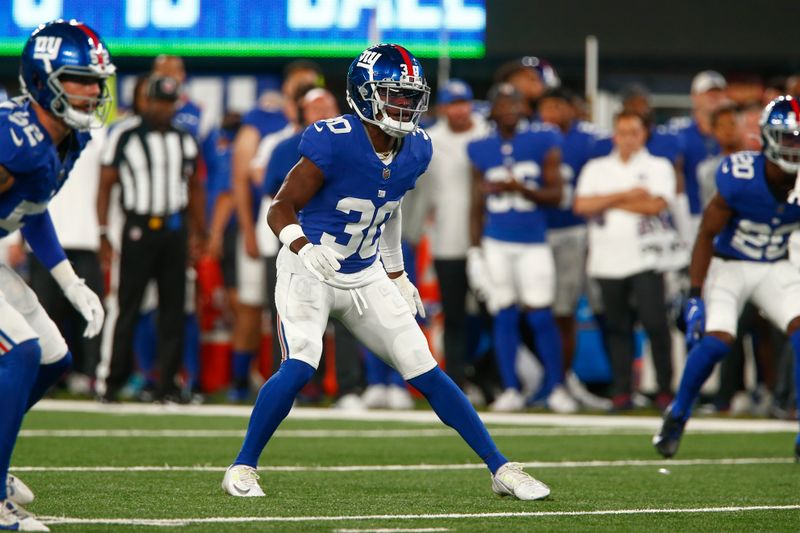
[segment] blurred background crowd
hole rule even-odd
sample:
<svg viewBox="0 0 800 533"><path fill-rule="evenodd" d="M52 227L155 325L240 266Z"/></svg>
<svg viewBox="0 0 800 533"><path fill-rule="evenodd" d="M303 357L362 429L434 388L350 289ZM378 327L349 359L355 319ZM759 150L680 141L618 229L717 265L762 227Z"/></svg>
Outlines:
<svg viewBox="0 0 800 533"><path fill-rule="evenodd" d="M474 404L503 412L538 406L562 413L584 410L620 411L668 405L685 356L680 313L686 295L689 254L703 206L714 193L714 175L721 158L739 150L760 150L759 118L765 105L778 95L800 96L800 65L772 57L760 69L739 67L723 53L717 63L693 58L676 74L658 75L659 57L650 68L640 57L635 69L620 68L625 55L615 54L614 76L598 90L597 73L554 45L539 47L544 55L513 56L513 43L525 39L513 14L505 11L486 21L490 42L501 42L496 33L508 27L510 45L473 69L455 59L423 60L432 89L431 106L423 125L434 142L434 158L426 174L404 202L403 233L408 274L420 289L429 316L421 322L436 357ZM81 320L18 236L0 240L0 259L24 274L69 343L76 365L62 387L71 394L113 400L196 402L211 401L248 402L280 362L273 293L278 242L265 223L266 208L297 159L299 136L309 124L348 112L343 91L346 63L290 57L245 66L250 75L209 75L209 59L183 58L166 50L154 58L129 60L116 82L118 111L109 127L93 132L93 139L50 208L58 234L79 275L105 299L108 316L101 338L84 340ZM469 267L472 167L467 146L497 126L503 101L497 87L522 104L513 119L520 130L546 123L562 133L562 203L548 214L548 238L556 266L554 313L561 339L564 378L559 397L539 395L544 376L534 332L523 320L515 364L517 396L509 393L496 364L492 316ZM640 222L658 225L656 262L631 266L609 238L593 238L588 229L603 213L573 211L575 199L591 193L581 171L594 159L645 150L669 164L662 184L666 201ZM791 417L791 349L779 331L749 306L742 314L736 348L704 390L705 409L760 416ZM350 410L413 407L415 398L399 376L361 346L338 323L329 324L323 365L300 399ZM687 27L694 28L713 1L692 7L686 2ZM192 138L180 141L180 160L173 163L169 131ZM648 35L639 27L630 30L648 44L664 33L662 22ZM138 262L120 261L123 247L138 246ZM149 140L152 131L164 136L166 152ZM586 64L591 65L593 41L587 40ZM587 14L575 13L577 27L585 26ZM697 52L714 57L714 42ZM648 281L622 286L646 272ZM5 83L10 98L19 92L13 83ZM552 9L543 5L538 14L545 19ZM162 185L144 190L141 180ZM602 178L612 182L617 176L611 170ZM610 37L611 51L622 44Z"/></svg>

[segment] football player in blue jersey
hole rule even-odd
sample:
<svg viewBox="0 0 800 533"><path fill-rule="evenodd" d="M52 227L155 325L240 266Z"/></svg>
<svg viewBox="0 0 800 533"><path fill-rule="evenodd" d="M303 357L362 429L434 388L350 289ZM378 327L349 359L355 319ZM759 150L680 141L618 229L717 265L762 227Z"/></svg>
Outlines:
<svg viewBox="0 0 800 533"><path fill-rule="evenodd" d="M565 384L570 395L584 406L591 409L608 410L612 408L611 400L591 394L571 370L576 344L576 329L575 313L580 295L587 288L586 277L587 230L585 219L573 213L574 193L578 177L583 167L595 152L598 136L597 128L592 124L576 118L572 92L562 88L547 90L538 102L538 113L542 122L558 127L564 137L560 173L563 185L562 199L558 205L544 208L548 224L547 240L552 250L556 271L555 297L552 308L561 336L563 355L563 364L566 374Z"/></svg>
<svg viewBox="0 0 800 533"><path fill-rule="evenodd" d="M737 152L723 159L717 171L716 182L718 191L706 208L695 244L690 268L691 292L686 308L687 342L690 350L677 395L665 413L662 428L652 441L656 449L663 457L672 457L677 451L684 427L700 389L716 364L727 355L736 336L737 320L745 303L750 301L757 306L780 328L786 331L795 353L795 382L800 386L800 273L788 260L788 242L790 234L800 228L800 184L795 183L800 167L800 105L796 99L787 96L775 99L764 110L761 120L763 147L761 152ZM800 461L800 433L795 443L795 456Z"/></svg>
<svg viewBox="0 0 800 533"><path fill-rule="evenodd" d="M692 111L691 118L674 121L671 125L676 131L680 144L681 156L679 162L682 167L691 218L692 233L696 234L703 211L697 179L697 167L704 160L719 153L719 146L712 135L710 119L713 112L726 101L725 91L727 83L724 77L718 72L709 70L700 72L694 77L691 85Z"/></svg>
<svg viewBox="0 0 800 533"><path fill-rule="evenodd" d="M260 390L240 453L223 478L223 490L234 496L264 496L255 471L260 454L281 421L287 416L296 395L317 369L322 349L321 339L330 315L341 320L367 347L396 369L424 395L443 422L456 430L490 469L494 493L529 500L545 498L550 488L526 474L518 463L511 463L500 453L474 409L455 383L440 370L413 315L424 312L418 292L404 272L401 248L400 201L427 167L433 150L429 138L417 125L427 106L429 91L420 62L400 45L382 44L369 47L352 62L348 72L347 101L355 113L312 124L303 135L298 149L302 157L289 173L269 209L268 223L284 245L279 255L276 294L283 361L279 369Z"/></svg>
<svg viewBox="0 0 800 533"><path fill-rule="evenodd" d="M20 82L23 95L0 105L0 239L18 228L42 264L49 269L68 299L87 321L86 337L96 336L102 328L104 311L99 299L74 272L59 242L47 209L48 200L60 189L79 155L91 136L87 129L102 126L112 100L105 82L115 69L105 44L90 27L76 21L59 20L37 27L23 47L20 69ZM10 267L0 264L0 395L3 399L0 420L0 529L48 531L45 526L34 519L19 506L33 501L33 495L18 479L8 475L9 461L24 414L70 367L71 355L57 327L47 315L33 292Z"/></svg>
<svg viewBox="0 0 800 533"><path fill-rule="evenodd" d="M536 351L544 366L544 381L534 399L546 400L548 408L560 412L574 412L578 408L563 386L562 350L560 335L551 311L555 290L555 269L552 252L546 240L547 222L542 206L558 206L563 194L560 172L562 136L554 126L534 122L520 130L524 107L522 95L510 84L502 83L492 88L488 97L492 104L490 116L495 127L486 137L468 144L468 153L473 166L473 189L471 209L471 247L466 258L470 283L475 291L484 298L493 317L493 336L495 352L504 390L491 406L494 411L521 410L527 403L514 367L520 340L519 324L520 308L534 334Z"/></svg>

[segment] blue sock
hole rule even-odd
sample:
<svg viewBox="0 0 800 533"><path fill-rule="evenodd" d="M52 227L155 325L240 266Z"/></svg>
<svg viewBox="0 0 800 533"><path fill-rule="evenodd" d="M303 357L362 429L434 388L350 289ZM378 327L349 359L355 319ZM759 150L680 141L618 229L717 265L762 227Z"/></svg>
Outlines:
<svg viewBox="0 0 800 533"><path fill-rule="evenodd" d="M533 331L537 353L544 367L544 379L540 391L546 398L555 387L563 382L562 353L561 337L554 318L550 309L541 309L533 311L529 311L526 315L527 322Z"/></svg>
<svg viewBox="0 0 800 533"><path fill-rule="evenodd" d="M4 354L0 354L0 397L2 397L2 416L0 416L0 500L5 500L7 496L6 489L6 480L13 450L28 403L29 395L37 376L41 355L41 350L37 340L30 340L16 345Z"/></svg>
<svg viewBox="0 0 800 533"><path fill-rule="evenodd" d="M486 464L493 475L507 460L499 451L480 418L462 391L440 368L437 367L419 376L411 379L409 383L422 393L426 398L434 411L442 422L456 430L465 441Z"/></svg>
<svg viewBox="0 0 800 533"><path fill-rule="evenodd" d="M157 336L154 311L140 315L135 328L133 344L138 368L145 377L148 383L154 383L154 375L156 362Z"/></svg>
<svg viewBox="0 0 800 533"><path fill-rule="evenodd" d="M518 317L519 313L517 307L508 307L500 311L494 316L493 325L495 356L504 389L511 388L521 390L520 382L516 374L515 365L520 338Z"/></svg>
<svg viewBox="0 0 800 533"><path fill-rule="evenodd" d="M794 371L795 395L797 415L800 420L800 329L791 334L790 341L794 351ZM796 440L796 444L800 446L800 433L799 433Z"/></svg>
<svg viewBox="0 0 800 533"><path fill-rule="evenodd" d="M399 372L394 369L390 368L390 371L388 375L387 384L389 385L398 386L404 388L406 387L406 383L402 376Z"/></svg>
<svg viewBox="0 0 800 533"><path fill-rule="evenodd" d="M72 354L68 351L64 357L52 364L40 365L38 371L36 379L28 397L27 411L34 405L46 394L50 387L60 380L72 367Z"/></svg>
<svg viewBox="0 0 800 533"><path fill-rule="evenodd" d="M234 389L248 389L250 364L255 356L255 352L242 350L234 350L232 354L232 383Z"/></svg>
<svg viewBox="0 0 800 533"><path fill-rule="evenodd" d="M185 314L184 333L184 346L183 363L187 375L190 391L199 390L200 366L200 328L198 318L195 313Z"/></svg>
<svg viewBox="0 0 800 533"><path fill-rule="evenodd" d="M715 365L729 353L730 347L718 338L706 335L691 351L688 356L678 391L671 408L672 416L679 419L687 420L691 414L692 406L698 395L701 387L711 374Z"/></svg>
<svg viewBox="0 0 800 533"><path fill-rule="evenodd" d="M364 364L366 381L368 385L384 385L389 384L389 379L391 368L381 359L369 350L365 350Z"/></svg>
<svg viewBox="0 0 800 533"><path fill-rule="evenodd" d="M295 398L299 391L313 376L315 369L307 363L294 359L287 359L281 365L277 372L264 384L259 392L249 423L247 432L241 449L233 464L239 464L257 467L259 457L267 443L279 425L288 414Z"/></svg>

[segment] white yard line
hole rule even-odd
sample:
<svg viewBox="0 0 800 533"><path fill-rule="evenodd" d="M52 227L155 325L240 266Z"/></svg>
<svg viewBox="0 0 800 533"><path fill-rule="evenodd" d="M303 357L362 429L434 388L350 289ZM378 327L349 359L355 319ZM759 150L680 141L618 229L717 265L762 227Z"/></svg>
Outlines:
<svg viewBox="0 0 800 533"><path fill-rule="evenodd" d="M428 533L452 531L447 528L379 528L377 529L337 529L333 530L333 533L413 533Z"/></svg>
<svg viewBox="0 0 800 533"><path fill-rule="evenodd" d="M280 516L220 517L166 519L83 518L42 516L37 518L48 524L98 524L144 526L183 526L193 524L236 523L258 522L271 523L329 522L397 520L467 519L520 518L572 517L585 516L622 515L721 513L734 513L754 511L800 511L800 505L762 505L756 506L705 507L698 508L626 509L582 511L500 512L496 513L464 513L377 515L333 516Z"/></svg>
<svg viewBox="0 0 800 533"><path fill-rule="evenodd" d="M597 468L620 467L657 467L741 465L792 464L794 459L788 458L760 458L649 460L581 461L541 462L528 462L522 464L529 468ZM486 468L484 464L469 463L465 464L427 464L405 465L354 465L332 466L262 466L258 470L269 472L363 472L481 470ZM12 466L11 470L16 473L25 472L224 472L227 467L206 465L188 466L163 466Z"/></svg>
<svg viewBox="0 0 800 533"><path fill-rule="evenodd" d="M20 437L35 438L207 438L245 437L246 430L197 430L189 429L171 430L125 429L112 430L102 429L29 429L20 431ZM384 439L398 439L444 437L457 437L457 433L448 427L443 429L350 430L277 430L276 437L284 438L323 439L337 438ZM490 431L494 437L534 437L574 435L579 436L604 435L644 435L649 433L642 430L599 428L495 428Z"/></svg>
<svg viewBox="0 0 800 533"><path fill-rule="evenodd" d="M250 417L252 406L209 405L164 406L152 404L102 404L90 401L64 400L42 400L33 409L37 411L96 413L128 415L165 415ZM483 413L479 414L486 424L520 426L537 426L635 429L654 431L660 427L661 421L659 417L592 415L563 415L540 413ZM375 421L417 423L441 423L433 411L383 411L345 412L334 409L302 407L292 409L289 418L296 420L322 420ZM696 418L689 421L688 428L692 431L727 432L796 432L798 428L797 422L778 420L744 420L724 418Z"/></svg>
<svg viewBox="0 0 800 533"><path fill-rule="evenodd" d="M447 528L378 528L376 529L337 529L333 530L333 533L413 533L428 533L452 531Z"/></svg>

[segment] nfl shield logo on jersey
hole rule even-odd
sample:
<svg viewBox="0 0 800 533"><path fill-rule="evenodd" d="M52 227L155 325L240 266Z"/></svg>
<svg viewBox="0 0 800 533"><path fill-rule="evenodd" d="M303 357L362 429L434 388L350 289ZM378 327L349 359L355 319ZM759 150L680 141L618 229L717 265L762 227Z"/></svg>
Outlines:
<svg viewBox="0 0 800 533"><path fill-rule="evenodd" d="M384 180L388 180L390 176L391 172L392 171L388 168L384 168L382 174L382 176Z"/></svg>

